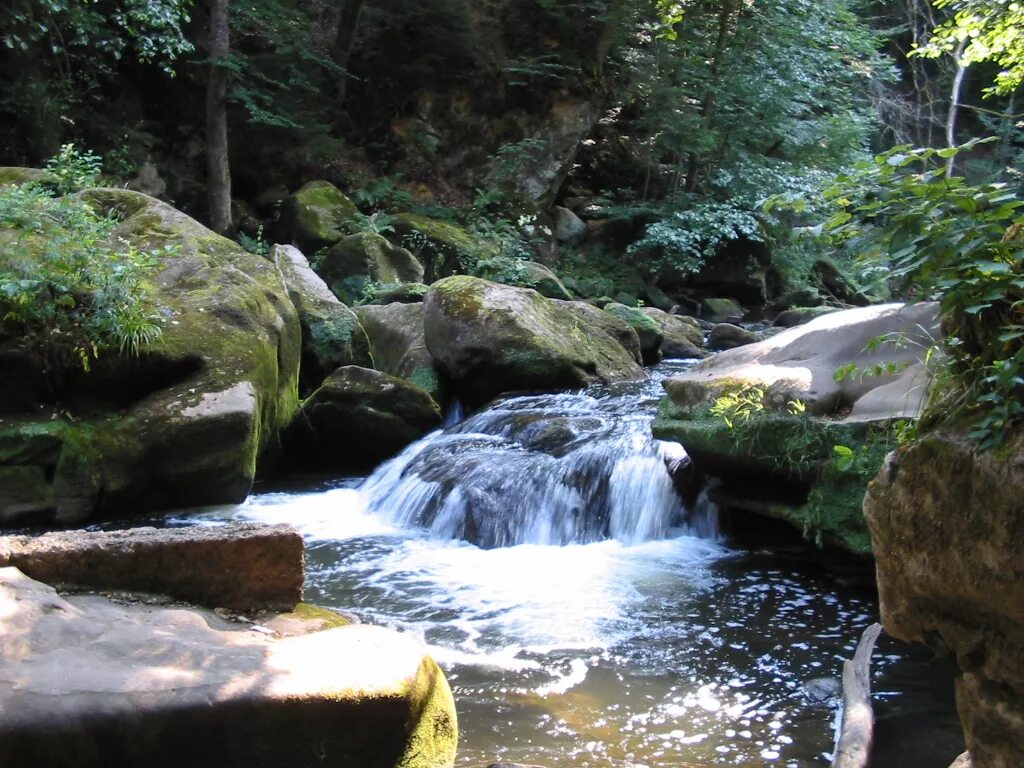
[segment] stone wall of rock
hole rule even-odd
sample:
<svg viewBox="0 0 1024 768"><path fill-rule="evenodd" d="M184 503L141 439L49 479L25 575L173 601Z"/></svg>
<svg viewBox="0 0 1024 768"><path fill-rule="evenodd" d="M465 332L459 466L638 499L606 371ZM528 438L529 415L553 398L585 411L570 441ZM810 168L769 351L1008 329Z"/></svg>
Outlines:
<svg viewBox="0 0 1024 768"><path fill-rule="evenodd" d="M892 455L869 490L864 506L875 553L883 625L888 633L903 640L925 643L939 653L953 653L961 670L957 685L957 700L967 744L976 768L1018 768L1024 764L1024 508L1024 434L1019 434L1001 449L980 454L961 434L934 434Z"/></svg>

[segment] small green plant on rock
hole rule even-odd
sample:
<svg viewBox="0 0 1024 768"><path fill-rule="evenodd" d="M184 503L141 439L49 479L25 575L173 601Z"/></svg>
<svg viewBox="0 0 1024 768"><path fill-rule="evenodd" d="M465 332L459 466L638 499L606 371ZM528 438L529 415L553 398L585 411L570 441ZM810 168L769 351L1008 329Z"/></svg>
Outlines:
<svg viewBox="0 0 1024 768"><path fill-rule="evenodd" d="M74 195L56 196L42 187L29 185L0 188L0 335L39 367L55 387L71 369L90 370L92 361L108 352L137 356L145 345L156 342L163 332L146 286L147 278L165 252L145 251L113 236L118 221L111 215L99 215L88 202ZM75 172L64 176L69 186L73 178L91 184L88 174Z"/></svg>

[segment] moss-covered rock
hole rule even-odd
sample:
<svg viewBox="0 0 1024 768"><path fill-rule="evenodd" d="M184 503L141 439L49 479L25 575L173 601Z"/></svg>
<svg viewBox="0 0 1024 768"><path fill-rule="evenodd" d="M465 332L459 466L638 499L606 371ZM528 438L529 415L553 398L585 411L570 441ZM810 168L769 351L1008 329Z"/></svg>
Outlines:
<svg viewBox="0 0 1024 768"><path fill-rule="evenodd" d="M18 186L26 184L49 184L56 185L60 179L54 174L41 169L18 167L0 167L0 187L9 186Z"/></svg>
<svg viewBox="0 0 1024 768"><path fill-rule="evenodd" d="M322 470L369 469L442 424L440 408L427 391L413 383L381 372L354 366L347 366L337 370L304 402L298 416L284 437L285 460L289 466Z"/></svg>
<svg viewBox="0 0 1024 768"><path fill-rule="evenodd" d="M659 325L663 338L661 346L662 355L666 358L680 359L705 358L707 354L703 347L704 343L704 332L696 319L683 315L674 315L652 307L646 307L641 310L649 318Z"/></svg>
<svg viewBox="0 0 1024 768"><path fill-rule="evenodd" d="M803 306L799 307L795 307L785 310L778 315L774 322L775 327L789 328L804 324L818 317L838 311L840 308L827 306Z"/></svg>
<svg viewBox="0 0 1024 768"><path fill-rule="evenodd" d="M706 298L701 301L701 316L712 323L733 322L740 320L744 313L743 309L735 300L728 298Z"/></svg>
<svg viewBox="0 0 1024 768"><path fill-rule="evenodd" d="M966 743L975 765L1002 768L1024 765L1024 530L1024 431L1018 430L997 450L981 451L967 435L951 431L926 436L891 455L870 488L864 507L875 551L881 620L887 632L903 641L925 643L938 654L953 654L960 671L956 684L957 703Z"/></svg>
<svg viewBox="0 0 1024 768"><path fill-rule="evenodd" d="M713 350L728 350L756 342L760 337L753 332L742 327L729 323L719 323L714 325L709 333L707 343L709 348Z"/></svg>
<svg viewBox="0 0 1024 768"><path fill-rule="evenodd" d="M437 403L444 404L444 394L440 376L426 346L423 321L424 311L422 303L394 303L387 305L366 305L356 308L356 313L368 336L373 354L375 368L390 375L410 381L427 391Z"/></svg>
<svg viewBox="0 0 1024 768"><path fill-rule="evenodd" d="M890 441L884 427L859 423L849 424L778 412L760 411L747 418L735 418L732 425L705 409L680 409L665 399L651 428L656 438L681 443L699 472L718 481L713 494L719 503L734 511L770 516L784 520L816 542L838 546L856 554L870 554L870 542L862 509L866 487L881 465ZM837 463L836 445L851 452L847 461Z"/></svg>
<svg viewBox="0 0 1024 768"><path fill-rule="evenodd" d="M571 301L572 296L566 287L554 272L540 263L505 257L500 257L479 263L472 272L475 276L508 285L534 289L544 297Z"/></svg>
<svg viewBox="0 0 1024 768"><path fill-rule="evenodd" d="M333 185L325 181L311 181L281 202L279 226L279 240L294 242L303 252L312 254L337 242L346 236L360 231L363 227L364 217L353 202Z"/></svg>
<svg viewBox="0 0 1024 768"><path fill-rule="evenodd" d="M373 299L368 303L372 305L385 305L393 303L418 303L422 302L428 290L428 286L423 283L407 283L393 286L384 286L375 291Z"/></svg>
<svg viewBox="0 0 1024 768"><path fill-rule="evenodd" d="M272 257L281 273L293 304L298 312L302 331L302 357L300 371L300 393L306 395L315 390L332 371L346 365L373 366L368 339L357 317L350 308L338 300L321 278L314 273L303 254L292 246L275 246Z"/></svg>
<svg viewBox="0 0 1024 768"><path fill-rule="evenodd" d="M444 277L468 272L479 262L497 258L501 252L497 244L472 232L456 223L415 214L403 213L394 217L392 224L400 245L412 252L423 265L426 273L426 282L431 283Z"/></svg>
<svg viewBox="0 0 1024 768"><path fill-rule="evenodd" d="M251 254L168 205L135 191L107 189L86 191L80 195L101 212L119 217L114 247L133 247L158 253L159 264L149 285L162 320L163 337L133 358L102 357L80 380L82 391L70 393L58 412L71 418L21 415L10 419L2 441L9 446L24 441L20 450L25 457L39 443L40 421L60 449L46 448L46 459L11 459L10 464L43 466L54 491L54 507L35 519L73 523L89 517L160 508L241 501L250 489L260 455L276 443L279 431L295 414L300 343L298 318L277 269L270 261Z"/></svg>
<svg viewBox="0 0 1024 768"><path fill-rule="evenodd" d="M648 365L656 363L661 359L661 346L664 336L660 325L640 309L613 302L604 306L603 311L625 322L636 331L639 340L643 362Z"/></svg>
<svg viewBox="0 0 1024 768"><path fill-rule="evenodd" d="M422 283L425 269L409 250L391 244L381 235L371 232L362 232L345 237L333 246L317 263L316 269L338 297L345 301L355 302L364 283L395 285L409 283Z"/></svg>
<svg viewBox="0 0 1024 768"><path fill-rule="evenodd" d="M441 370L452 380L457 397L475 407L504 392L523 390L553 390L578 387L597 382L642 378L636 333L624 322L585 304L547 299L535 291L501 285L477 278L456 275L433 284L424 302L425 339L428 349ZM631 348L622 345L626 338Z"/></svg>

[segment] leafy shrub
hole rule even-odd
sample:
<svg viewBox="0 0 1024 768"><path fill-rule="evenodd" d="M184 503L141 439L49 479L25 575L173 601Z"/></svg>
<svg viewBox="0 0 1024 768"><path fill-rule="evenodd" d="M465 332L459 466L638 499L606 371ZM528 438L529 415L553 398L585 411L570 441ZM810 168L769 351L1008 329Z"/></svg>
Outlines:
<svg viewBox="0 0 1024 768"><path fill-rule="evenodd" d="M54 386L72 368L90 369L91 361L108 352L135 355L146 345L157 341L161 334L159 318L145 288L145 278L157 263L158 253L141 251L128 243L112 241L116 220L111 216L100 216L87 202L73 195L54 197L50 192L35 186L0 188L0 336L12 340L21 350L36 361ZM69 173L65 179L86 179L87 173Z"/></svg>
<svg viewBox="0 0 1024 768"><path fill-rule="evenodd" d="M88 150L80 150L72 142L61 146L58 154L47 161L45 169L57 177L56 192L62 195L72 193L79 190L91 187L99 186L99 178L103 164L102 157Z"/></svg>
<svg viewBox="0 0 1024 768"><path fill-rule="evenodd" d="M742 238L755 242L764 242L764 235L759 222L752 213L725 203L706 201L697 204L688 209L676 212L667 217L648 226L644 237L630 245L627 252L632 258L642 257L645 268L654 276L666 267L681 274L694 274L700 271L708 257L713 256L724 244Z"/></svg>

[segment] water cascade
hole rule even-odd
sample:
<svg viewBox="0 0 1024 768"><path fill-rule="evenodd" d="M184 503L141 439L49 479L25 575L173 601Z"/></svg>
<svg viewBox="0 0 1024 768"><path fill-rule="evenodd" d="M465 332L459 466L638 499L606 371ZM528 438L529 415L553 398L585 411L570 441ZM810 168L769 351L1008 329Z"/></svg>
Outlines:
<svg viewBox="0 0 1024 768"><path fill-rule="evenodd" d="M527 544L560 545L614 539L629 545L682 533L712 537L716 531L714 511L704 499L686 510L673 484L670 469L688 460L680 445L654 440L650 435L651 410L638 401L634 386L591 391L587 393L526 396L505 399L420 441L377 470L361 487L371 512L400 526L426 528L434 537L463 539L487 548ZM656 398L657 382L650 382L643 393Z"/></svg>

